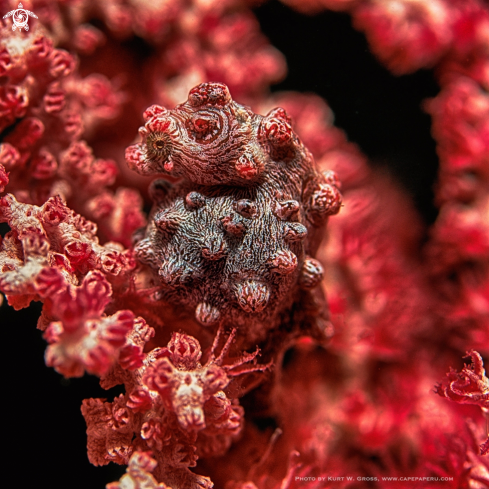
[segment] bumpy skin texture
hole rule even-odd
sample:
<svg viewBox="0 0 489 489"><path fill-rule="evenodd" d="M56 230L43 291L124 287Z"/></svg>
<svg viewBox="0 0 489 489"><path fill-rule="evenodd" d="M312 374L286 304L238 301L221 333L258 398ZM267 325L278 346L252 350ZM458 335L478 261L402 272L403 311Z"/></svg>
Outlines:
<svg viewBox="0 0 489 489"><path fill-rule="evenodd" d="M196 318L203 326L213 326L222 321L247 328L249 339L262 339L266 333L265 323L270 328L277 324L279 312L291 306L297 286L303 289L312 289L320 283L323 273L321 265L313 256L319 243L321 229L329 216L337 213L342 205L338 182L333 172L321 173L315 168L313 158L293 131L284 109L274 109L265 116L256 115L248 108L233 102L226 86L219 83L204 83L191 90L187 102L170 111L158 106L152 106L145 112L146 124L139 130L143 141L128 148L126 158L130 167L143 175L160 174L181 179L173 186L162 180L154 181L151 190L154 206L146 232L135 248L138 259L148 265L159 275L163 296L194 309Z"/></svg>

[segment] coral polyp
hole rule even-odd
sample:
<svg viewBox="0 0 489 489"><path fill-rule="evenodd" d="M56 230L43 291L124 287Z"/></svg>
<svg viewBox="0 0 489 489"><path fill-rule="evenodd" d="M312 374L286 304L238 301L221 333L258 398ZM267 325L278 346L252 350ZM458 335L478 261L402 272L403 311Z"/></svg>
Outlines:
<svg viewBox="0 0 489 489"><path fill-rule="evenodd" d="M332 172L321 173L317 170L312 156L292 129L289 118L283 109L274 109L265 116L256 115L248 108L233 101L226 86L220 83L204 83L191 90L187 102L169 110L154 105L145 112L146 124L139 130L143 141L128 148L126 155L130 167L143 174L161 174L179 178L176 184L170 184L160 179L154 180L151 192L155 204L144 236L136 245L136 254L140 261L150 266L159 277L163 295L170 300L194 309L197 321L205 327L223 322L246 327L252 339L263 339L267 329L277 324L277 314L293 305L297 288L309 289L319 284L323 274L320 263L312 258L319 242L319 235L329 216L337 213L342 205L338 181Z"/></svg>

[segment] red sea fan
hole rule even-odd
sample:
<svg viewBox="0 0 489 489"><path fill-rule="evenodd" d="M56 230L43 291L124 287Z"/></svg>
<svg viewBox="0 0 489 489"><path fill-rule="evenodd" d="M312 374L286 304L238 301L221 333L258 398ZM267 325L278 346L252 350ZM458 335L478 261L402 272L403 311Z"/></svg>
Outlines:
<svg viewBox="0 0 489 489"><path fill-rule="evenodd" d="M451 41L452 37L450 22L453 16L452 8L449 1L437 0L426 2L419 0L410 1L388 0L369 0L364 2L360 2L354 7L352 15L355 27L365 33L373 51L390 70L397 74L402 74L412 72L422 67L432 66L441 58Z"/></svg>
<svg viewBox="0 0 489 489"><path fill-rule="evenodd" d="M247 2L106 1L33 1L25 7L39 15L27 31L13 33L9 19L0 28L0 189L0 218L6 232L0 244L0 286L10 304L20 311L33 301L44 302L38 325L48 343L45 360L67 379L89 373L99 376L103 391L82 393L90 462L98 466L128 464L127 473L107 487L270 489L337 487L392 487L391 477L413 476L413 484L487 488L487 459L479 454L488 384L483 368L488 322L485 129L487 74L487 7L483 1L351 0L286 1L306 12L327 8L351 13L354 25L365 32L373 52L395 74L433 66L443 91L425 105L431 116L441 164L435 200L441 211L434 225L422 222L407 194L380 171L373 171L360 151L333 123L333 113L320 97L292 92L270 95L268 87L284 75L284 59L264 38ZM15 401L16 433L11 442L36 447L28 427L50 394L38 392L31 367L18 383L24 402ZM28 335L6 341L15 356L4 369L13 373L28 362ZM469 349L473 364L450 374L435 396L431 388L450 362ZM131 144L126 153L130 168L156 177L148 192L122 169L124 148ZM59 457L46 469L53 479L62 465ZM298 29L275 22L293 41ZM310 60L320 66L319 44L314 44ZM0 2L5 11L15 9L13 2ZM145 107L139 138L134 140ZM49 423L45 415L35 430ZM79 483L70 476L62 485ZM51 411L62 412L60 401Z"/></svg>
<svg viewBox="0 0 489 489"><path fill-rule="evenodd" d="M461 372L457 372L452 370L447 374L448 380L447 385L440 385L437 389L438 394L451 400L460 403L465 403L478 405L482 408L489 408L489 379L486 377L482 358L478 352L471 351L466 353L472 360L472 365L465 365Z"/></svg>
<svg viewBox="0 0 489 489"><path fill-rule="evenodd" d="M158 483L151 474L157 464L156 460L152 459L146 452L135 452L129 460L126 474L122 477L120 481L108 484L106 489L123 489L126 487L131 487L135 489L169 489L169 486L163 483Z"/></svg>
<svg viewBox="0 0 489 489"><path fill-rule="evenodd" d="M448 381L436 387L436 391L439 395L457 403L466 404L473 404L481 407L483 412L486 414L489 407L489 380L486 376L482 358L478 352L471 351L466 353L472 360L472 365L464 365L463 369L459 372L451 369L447 375ZM481 455L486 455L488 451L489 438L480 446Z"/></svg>
<svg viewBox="0 0 489 489"><path fill-rule="evenodd" d="M91 148L81 138L84 133L96 130L100 122L114 117L119 111L123 97L104 76L98 75L81 78L76 71L76 58L65 50L55 48L52 38L41 25L37 24L20 41L6 26L2 27L0 45L3 55L2 77L4 81L0 89L1 122L0 130L4 132L0 146L0 161L4 183L8 171L9 191L25 202L41 205L51 196L61 195L71 207L95 219L99 217L96 212L89 212L97 195L103 193L106 201L114 201L111 209L106 209L104 217L100 221L103 238L107 240L116 240L129 246L128 235L145 223L137 196L132 200L136 208L124 212L116 211L117 199L108 188L114 183L118 172L115 160L95 158Z"/></svg>
<svg viewBox="0 0 489 489"><path fill-rule="evenodd" d="M59 196L50 198L42 207L18 203L12 195L8 194L0 199L1 219L9 224L11 230L4 238L1 245L2 269L2 289L12 305L18 308L26 307L31 300L52 300L54 294L62 290L70 284L75 285L85 276L92 271L99 270L113 277L126 275L135 267L132 255L117 243L108 243L103 246L98 243L95 224L75 213L64 204Z"/></svg>
<svg viewBox="0 0 489 489"><path fill-rule="evenodd" d="M101 273L90 272L84 279L80 287L74 290L67 289L55 295L52 304L53 314L60 319L49 324L44 335L50 346L46 349L46 364L52 367L66 377L78 377L83 375L85 371L101 376L105 374L118 359L120 350L126 344L126 337L134 326L134 314L130 311L119 311L111 316L104 316L103 312L110 299L111 291L110 286Z"/></svg>
<svg viewBox="0 0 489 489"><path fill-rule="evenodd" d="M111 461L131 464L129 457L138 450L151 450L158 463L155 473L158 479L164 481L172 487L213 487L208 478L196 475L188 469L195 466L198 458L223 455L242 430L244 412L237 399L229 399L225 392L233 377L245 375L250 372L266 370L269 366L253 364L258 353L245 355L231 364L223 363L235 334L235 329L225 342L219 355L215 352L220 340L220 329L205 365L200 363L202 353L199 342L194 338L184 334L174 333L166 348L157 348L144 355L141 365L130 373L116 366L102 382L105 387L122 382L126 385L126 395L121 395L109 404L103 399L88 399L83 402L82 411L87 423L88 445L88 457L96 465L104 465Z"/></svg>

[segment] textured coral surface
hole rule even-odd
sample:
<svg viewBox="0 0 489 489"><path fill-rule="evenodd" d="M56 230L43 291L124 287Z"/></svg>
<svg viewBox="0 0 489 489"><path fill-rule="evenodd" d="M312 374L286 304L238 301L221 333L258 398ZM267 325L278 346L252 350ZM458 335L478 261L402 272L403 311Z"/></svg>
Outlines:
<svg viewBox="0 0 489 489"><path fill-rule="evenodd" d="M5 394L6 467L20 486L126 489L184 489L454 488L489 488L488 435L489 381L485 370L489 353L489 227L488 223L489 9L486 0L185 0L75 0L26 0L23 7L38 16L28 18L28 29L11 29L23 13L7 16L0 23L0 275ZM18 0L0 0L0 17L19 8Z"/></svg>

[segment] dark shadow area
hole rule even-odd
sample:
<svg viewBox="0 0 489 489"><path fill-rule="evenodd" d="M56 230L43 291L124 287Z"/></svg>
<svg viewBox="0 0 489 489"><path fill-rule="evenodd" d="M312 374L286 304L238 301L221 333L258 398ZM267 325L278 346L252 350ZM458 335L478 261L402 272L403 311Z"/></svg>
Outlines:
<svg viewBox="0 0 489 489"><path fill-rule="evenodd" d="M9 225L5 222L1 222L3 223L0 223L0 236L3 238L11 229Z"/></svg>
<svg viewBox="0 0 489 489"><path fill-rule="evenodd" d="M35 325L40 314L42 303L32 302L30 306L17 312L4 301L0 309L2 320L2 342L4 346L1 358L1 368L4 374L12 371L12 375L4 375L4 394L8 399L8 409L3 409L6 422L4 431L8 444L7 468L25 469L15 475L18 487L37 487L40 481L52 488L68 487L72 489L103 488L107 483L119 479L126 468L112 464L97 468L88 462L86 447L86 426L80 408L83 399L93 397L112 398L120 392L103 391L96 377L88 375L78 379L65 379L51 368L45 367L44 354L47 344L39 330L35 331Z"/></svg>

